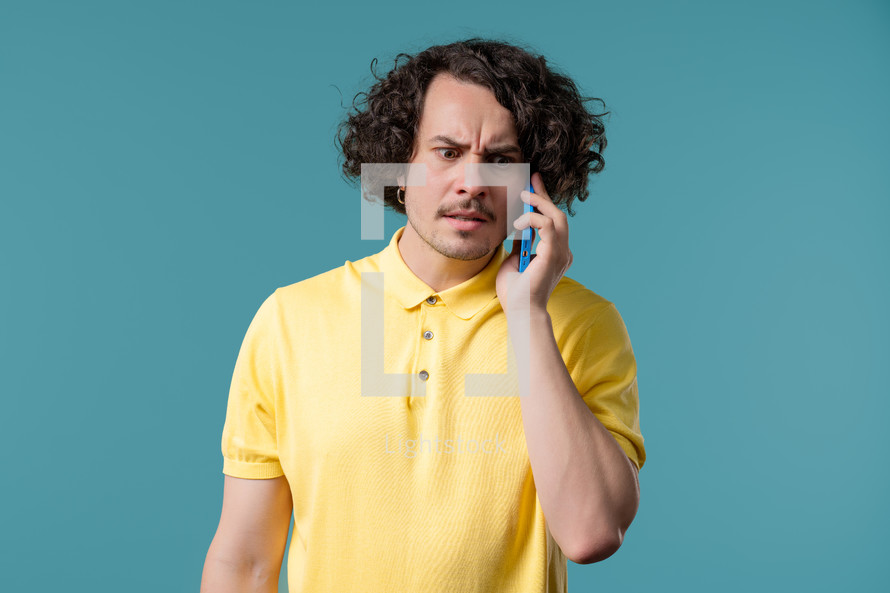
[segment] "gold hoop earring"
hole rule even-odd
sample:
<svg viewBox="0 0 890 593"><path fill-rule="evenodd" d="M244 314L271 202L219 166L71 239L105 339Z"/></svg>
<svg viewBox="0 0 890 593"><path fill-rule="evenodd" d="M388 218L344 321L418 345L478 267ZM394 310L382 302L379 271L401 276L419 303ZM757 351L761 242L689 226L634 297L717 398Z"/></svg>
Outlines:
<svg viewBox="0 0 890 593"><path fill-rule="evenodd" d="M404 205L405 204L404 199L404 192L405 188L401 186L397 189L397 200L400 204ZM401 196L400 195L400 191L401 193L402 191Z"/></svg>

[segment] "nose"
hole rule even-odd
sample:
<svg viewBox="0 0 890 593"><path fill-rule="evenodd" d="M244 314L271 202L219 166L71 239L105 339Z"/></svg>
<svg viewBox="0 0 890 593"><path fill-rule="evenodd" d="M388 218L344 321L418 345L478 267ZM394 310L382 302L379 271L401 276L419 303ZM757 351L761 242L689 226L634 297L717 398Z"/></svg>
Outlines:
<svg viewBox="0 0 890 593"><path fill-rule="evenodd" d="M458 167L460 178L458 182L457 192L464 198L484 198L489 195L490 189L487 185L483 185L483 181L482 176L479 171L473 171L472 164L480 164L485 162L484 158L475 154L471 154L469 158L464 161L464 166Z"/></svg>

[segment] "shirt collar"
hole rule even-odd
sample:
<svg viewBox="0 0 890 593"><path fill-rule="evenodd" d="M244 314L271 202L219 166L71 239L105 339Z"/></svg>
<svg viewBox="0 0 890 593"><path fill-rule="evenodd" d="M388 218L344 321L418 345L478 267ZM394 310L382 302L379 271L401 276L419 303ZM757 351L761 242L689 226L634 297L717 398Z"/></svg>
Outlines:
<svg viewBox="0 0 890 593"><path fill-rule="evenodd" d="M494 255L484 269L471 278L462 283L437 293L414 274L402 259L398 246L398 242L405 228L404 226L395 232L388 245L381 253L380 268L385 274L384 286L386 295L396 300L404 309L411 309L430 297L434 295L441 300L449 310L462 319L469 319L480 311L497 296L496 289L496 277L501 264L509 255L501 242Z"/></svg>

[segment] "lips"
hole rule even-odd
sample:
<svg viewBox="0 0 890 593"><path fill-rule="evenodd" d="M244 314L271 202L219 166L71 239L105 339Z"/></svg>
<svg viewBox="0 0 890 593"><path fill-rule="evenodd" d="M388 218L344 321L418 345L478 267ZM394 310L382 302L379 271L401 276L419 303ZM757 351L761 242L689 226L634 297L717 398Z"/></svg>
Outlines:
<svg viewBox="0 0 890 593"><path fill-rule="evenodd" d="M452 228L461 231L474 231L482 227L488 222L485 220L480 218L466 219L456 217L459 215L446 215L445 218Z"/></svg>
<svg viewBox="0 0 890 593"><path fill-rule="evenodd" d="M476 220L484 222L488 221L488 217L481 213L477 211L455 211L446 214L445 216L457 220L465 220L467 221Z"/></svg>

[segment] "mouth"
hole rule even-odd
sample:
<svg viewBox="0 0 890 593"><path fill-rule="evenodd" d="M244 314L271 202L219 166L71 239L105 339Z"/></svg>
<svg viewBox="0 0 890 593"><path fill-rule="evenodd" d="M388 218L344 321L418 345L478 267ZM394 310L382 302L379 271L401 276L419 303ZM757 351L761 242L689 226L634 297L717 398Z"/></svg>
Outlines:
<svg viewBox="0 0 890 593"><path fill-rule="evenodd" d="M477 221L486 222L487 220L481 216L463 215L446 215L446 217L456 220L467 221Z"/></svg>
<svg viewBox="0 0 890 593"><path fill-rule="evenodd" d="M475 230L479 228L488 221L482 217L471 214L453 214L451 215L445 215L445 217L453 228L464 231L468 231Z"/></svg>
<svg viewBox="0 0 890 593"><path fill-rule="evenodd" d="M460 209L451 211L444 215L446 217L458 220L478 220L484 222L489 221L489 216L477 209Z"/></svg>

